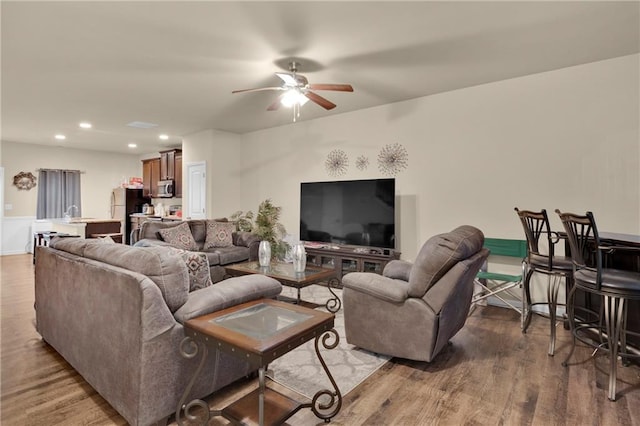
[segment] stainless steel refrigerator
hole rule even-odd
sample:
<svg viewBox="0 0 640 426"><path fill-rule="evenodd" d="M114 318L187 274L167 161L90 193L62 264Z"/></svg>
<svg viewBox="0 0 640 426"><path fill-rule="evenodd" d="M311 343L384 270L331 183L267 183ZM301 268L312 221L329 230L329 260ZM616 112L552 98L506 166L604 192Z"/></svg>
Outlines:
<svg viewBox="0 0 640 426"><path fill-rule="evenodd" d="M150 198L143 196L143 189L136 189L116 188L112 190L111 199L111 206L110 210L111 214L111 219L120 219L122 224L121 227L123 234L123 242L126 244L130 244L131 223L129 216L134 213L141 213L143 204L151 202Z"/></svg>

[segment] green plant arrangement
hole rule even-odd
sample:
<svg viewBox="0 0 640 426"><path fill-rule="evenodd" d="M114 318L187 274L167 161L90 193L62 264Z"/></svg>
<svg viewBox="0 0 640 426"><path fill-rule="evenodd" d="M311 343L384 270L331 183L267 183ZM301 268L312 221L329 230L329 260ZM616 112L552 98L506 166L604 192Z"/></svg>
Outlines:
<svg viewBox="0 0 640 426"><path fill-rule="evenodd" d="M247 211L246 213L242 211L237 211L229 217L229 221L234 222L236 226L237 231L252 232L253 228L253 222L254 215L252 211Z"/></svg>
<svg viewBox="0 0 640 426"><path fill-rule="evenodd" d="M259 205L257 214L253 223L254 215L252 211L243 212L239 210L230 216L229 220L235 222L238 231L252 232L263 240L269 241L271 248L271 258L282 260L290 248L289 244L282 240L286 233L285 227L279 222L281 211L281 207L273 205L271 199L266 199Z"/></svg>
<svg viewBox="0 0 640 426"><path fill-rule="evenodd" d="M281 207L273 206L271 199L265 199L259 206L253 229L253 232L263 240L269 241L271 248L272 259L278 259L283 260L290 247L288 243L284 242L282 239L286 234L286 230L279 220L281 212Z"/></svg>

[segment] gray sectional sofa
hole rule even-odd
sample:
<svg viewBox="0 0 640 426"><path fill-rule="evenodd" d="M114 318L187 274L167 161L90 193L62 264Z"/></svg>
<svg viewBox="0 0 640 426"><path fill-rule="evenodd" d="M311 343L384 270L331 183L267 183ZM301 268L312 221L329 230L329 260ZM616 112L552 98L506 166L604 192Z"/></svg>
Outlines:
<svg viewBox="0 0 640 426"><path fill-rule="evenodd" d="M259 298L273 298L281 292L281 284L261 274L228 279L195 291L189 291L189 272L182 257L163 247L135 247L92 240L58 238L53 240L50 247L37 247L35 274L36 328L44 340L69 362L100 395L132 425L163 424L173 414L181 396L196 367L196 359L186 360L179 354L179 346L184 336L183 322L191 318ZM205 368L195 384L191 397L201 398L250 373L248 364L232 356L210 350Z"/></svg>
<svg viewBox="0 0 640 426"><path fill-rule="evenodd" d="M138 233L134 246L142 247L155 246L166 246L171 245L164 241L159 231L165 229L175 227L186 222L189 226L197 247L196 251L198 251L206 253L209 261L211 277L213 282L217 282L223 279L225 274L224 267L226 265L250 260L254 261L258 259L258 249L260 241L259 237L252 233L239 231L232 234L233 241L233 245L229 247L219 247L208 249L204 249L206 234L206 228L207 220L188 220L179 222L171 222L149 221L143 223ZM220 221L219 218L213 221Z"/></svg>

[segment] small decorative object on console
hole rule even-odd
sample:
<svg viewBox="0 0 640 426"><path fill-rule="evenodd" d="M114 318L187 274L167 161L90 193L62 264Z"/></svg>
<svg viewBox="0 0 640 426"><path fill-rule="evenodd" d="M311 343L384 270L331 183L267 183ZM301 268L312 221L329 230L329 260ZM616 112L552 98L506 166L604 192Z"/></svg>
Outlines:
<svg viewBox="0 0 640 426"><path fill-rule="evenodd" d="M294 272L299 273L304 272L306 267L306 253L305 248L303 243L299 242L300 243L295 244L292 251L293 255L293 262Z"/></svg>
<svg viewBox="0 0 640 426"><path fill-rule="evenodd" d="M271 247L269 241L262 240L259 245L258 255L259 261L260 266L264 267L268 267L270 265L271 255Z"/></svg>

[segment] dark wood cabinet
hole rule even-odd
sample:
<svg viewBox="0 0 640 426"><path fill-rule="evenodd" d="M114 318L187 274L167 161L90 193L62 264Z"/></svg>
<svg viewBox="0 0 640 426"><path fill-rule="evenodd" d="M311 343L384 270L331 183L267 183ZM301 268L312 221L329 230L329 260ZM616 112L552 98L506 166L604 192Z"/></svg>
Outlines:
<svg viewBox="0 0 640 426"><path fill-rule="evenodd" d="M158 181L162 179L160 179L160 165L161 161L160 158L142 160L143 166L143 196L148 197L157 197L157 191Z"/></svg>
<svg viewBox="0 0 640 426"><path fill-rule="evenodd" d="M150 159L142 161L143 165L143 195L147 197L158 198L157 190L158 181L165 180L174 180L174 197L182 198L182 151L178 149L171 149L173 150L162 151L159 158Z"/></svg>
<svg viewBox="0 0 640 426"><path fill-rule="evenodd" d="M305 249L307 256L307 263L313 265L325 268L335 268L338 279L341 280L342 276L350 272L370 272L381 274L384 268L388 262L395 259L399 259L400 253L393 250L385 250L376 248L347 246L338 245L337 248L324 247L316 248L306 246Z"/></svg>
<svg viewBox="0 0 640 426"><path fill-rule="evenodd" d="M161 151L160 154L160 180L175 180L175 157L178 150L172 149L173 150Z"/></svg>
<svg viewBox="0 0 640 426"><path fill-rule="evenodd" d="M175 156L175 195L176 198L182 198L182 151L176 151Z"/></svg>

